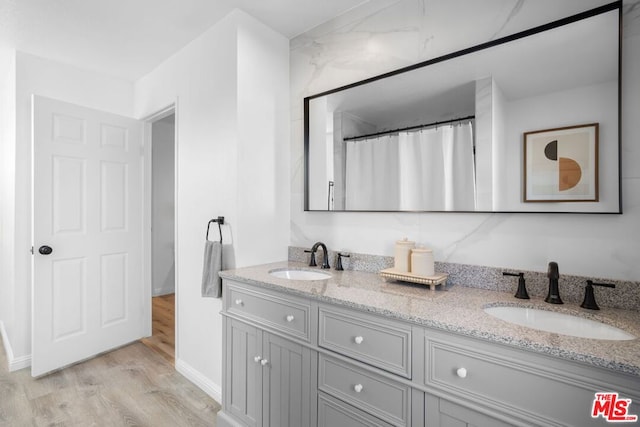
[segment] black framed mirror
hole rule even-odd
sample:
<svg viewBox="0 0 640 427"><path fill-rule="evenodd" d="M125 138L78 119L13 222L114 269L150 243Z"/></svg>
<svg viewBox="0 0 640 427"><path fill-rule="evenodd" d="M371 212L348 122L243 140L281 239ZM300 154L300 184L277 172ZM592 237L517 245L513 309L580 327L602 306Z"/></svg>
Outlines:
<svg viewBox="0 0 640 427"><path fill-rule="evenodd" d="M538 27L312 96L304 98L305 211L372 211L612 213L622 213L620 159L621 15L622 3L618 1Z"/></svg>

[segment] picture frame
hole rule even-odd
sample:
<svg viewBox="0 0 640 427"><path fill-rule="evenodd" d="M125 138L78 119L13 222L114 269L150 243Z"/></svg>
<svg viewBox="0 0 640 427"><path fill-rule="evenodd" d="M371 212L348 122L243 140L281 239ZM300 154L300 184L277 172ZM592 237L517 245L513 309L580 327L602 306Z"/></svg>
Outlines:
<svg viewBox="0 0 640 427"><path fill-rule="evenodd" d="M524 132L524 165L523 169L524 191L524 202L529 203L584 202L599 202L599 173L598 156L599 134L599 122L572 126Z"/></svg>

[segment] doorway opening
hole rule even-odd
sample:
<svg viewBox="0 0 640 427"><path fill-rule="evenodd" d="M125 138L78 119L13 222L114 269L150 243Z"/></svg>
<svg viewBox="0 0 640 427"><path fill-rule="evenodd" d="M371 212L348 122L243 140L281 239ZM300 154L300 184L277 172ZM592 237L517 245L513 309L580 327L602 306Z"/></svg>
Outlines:
<svg viewBox="0 0 640 427"><path fill-rule="evenodd" d="M175 110L171 110L150 120L151 140L151 244L150 248L151 270L151 335L141 341L174 365L175 362L175 296L176 292L175 267L175 139L176 120Z"/></svg>

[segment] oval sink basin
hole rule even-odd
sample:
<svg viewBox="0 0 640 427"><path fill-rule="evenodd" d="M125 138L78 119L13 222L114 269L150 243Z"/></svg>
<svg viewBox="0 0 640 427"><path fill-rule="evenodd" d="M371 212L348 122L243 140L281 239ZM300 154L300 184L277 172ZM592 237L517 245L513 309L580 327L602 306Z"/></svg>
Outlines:
<svg viewBox="0 0 640 427"><path fill-rule="evenodd" d="M485 308L485 312L502 320L515 324L544 331L577 337L607 340L631 340L636 338L621 329L597 321L562 313L523 307L515 307L511 306L503 307L498 306Z"/></svg>
<svg viewBox="0 0 640 427"><path fill-rule="evenodd" d="M328 273L318 271L288 269L284 270L274 270L269 272L269 274L275 277L280 278L292 280L321 280L330 278L332 276Z"/></svg>

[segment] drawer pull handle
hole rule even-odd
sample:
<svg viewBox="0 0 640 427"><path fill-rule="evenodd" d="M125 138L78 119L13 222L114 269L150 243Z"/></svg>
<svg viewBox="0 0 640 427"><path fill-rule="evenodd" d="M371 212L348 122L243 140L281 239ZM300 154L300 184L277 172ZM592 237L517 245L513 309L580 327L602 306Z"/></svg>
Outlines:
<svg viewBox="0 0 640 427"><path fill-rule="evenodd" d="M243 303L242 299L236 299L235 302L236 305L243 305Z"/></svg>
<svg viewBox="0 0 640 427"><path fill-rule="evenodd" d="M354 390L357 394L358 393L362 392L363 388L362 384L357 384L354 386Z"/></svg>
<svg viewBox="0 0 640 427"><path fill-rule="evenodd" d="M254 359L255 362L257 363L261 361L262 360L261 356L255 356Z"/></svg>
<svg viewBox="0 0 640 427"><path fill-rule="evenodd" d="M456 373L459 378L466 378L467 374L467 372L466 368L462 367L457 369Z"/></svg>
<svg viewBox="0 0 640 427"><path fill-rule="evenodd" d="M260 363L262 366L266 366L268 364L268 360L266 359L262 359L260 362Z"/></svg>
<svg viewBox="0 0 640 427"><path fill-rule="evenodd" d="M287 315L286 317L286 321L290 323L291 322L294 320L294 316L292 315Z"/></svg>
<svg viewBox="0 0 640 427"><path fill-rule="evenodd" d="M354 339L355 343L357 344L361 344L364 340L362 336L356 336Z"/></svg>

